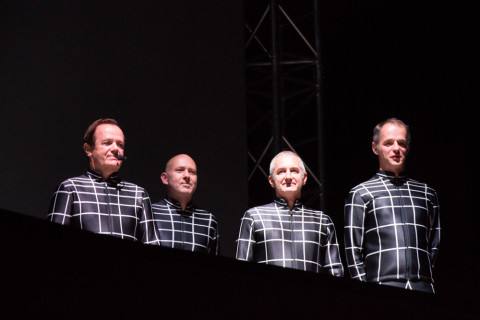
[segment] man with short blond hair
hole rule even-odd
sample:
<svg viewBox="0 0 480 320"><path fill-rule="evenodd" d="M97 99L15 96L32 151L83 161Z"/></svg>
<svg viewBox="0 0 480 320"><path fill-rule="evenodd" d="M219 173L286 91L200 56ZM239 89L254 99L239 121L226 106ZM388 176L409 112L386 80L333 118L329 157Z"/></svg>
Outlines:
<svg viewBox="0 0 480 320"><path fill-rule="evenodd" d="M197 167L193 159L189 156L185 154L179 154L170 159L167 163L164 171L161 175L161 179L167 190L167 197L152 205L154 219L157 232L159 236L161 245L163 246L197 252L201 252L213 254L218 254L219 242L218 224L216 219L212 213L195 206L192 200L197 186Z"/></svg>
<svg viewBox="0 0 480 320"><path fill-rule="evenodd" d="M290 151L284 151L275 156L271 161L269 181L270 186L275 189L276 197L275 201L269 204L249 209L242 218L237 245L236 259L320 273L326 273L336 276L343 276L343 270L334 225L330 217L322 212L305 207L300 201L302 188L307 180L307 174L302 160L298 155Z"/></svg>
<svg viewBox="0 0 480 320"><path fill-rule="evenodd" d="M434 293L432 272L438 253L440 238L440 228L439 205L436 191L427 185L409 178L404 175L406 158L410 150L410 129L402 120L391 118L380 123L375 127L371 146L379 161L379 169L375 176L350 190L344 207L345 223L344 237L347 262L351 277L358 280L425 292Z"/></svg>

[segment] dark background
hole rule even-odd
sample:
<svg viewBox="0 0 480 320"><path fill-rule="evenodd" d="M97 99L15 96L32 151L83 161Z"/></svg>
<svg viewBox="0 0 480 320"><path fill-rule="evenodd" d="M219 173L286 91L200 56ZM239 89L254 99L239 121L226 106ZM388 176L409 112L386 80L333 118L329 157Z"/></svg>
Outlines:
<svg viewBox="0 0 480 320"><path fill-rule="evenodd" d="M326 175L327 209L337 226L343 224L342 206L349 189L372 176L378 167L378 162L371 149L372 130L377 123L389 117L398 117L411 126L412 141L411 152L407 159L407 175L428 184L437 190L441 206L442 240L438 264L435 274L437 291L456 295L460 300L473 302L479 281L477 270L480 266L476 244L478 220L474 184L478 179L479 160L475 158L479 135L477 130L479 111L478 103L479 41L475 30L479 30L478 20L473 15L473 6L467 2L459 4L452 1L428 2L404 2L360 1L347 5L331 1L324 4L323 39L324 61L326 77Z"/></svg>
<svg viewBox="0 0 480 320"><path fill-rule="evenodd" d="M82 148L83 134L90 123L99 118L110 117L117 119L125 135L127 160L120 172L125 179L146 188L153 202L160 201L164 194L160 175L168 159L179 153L187 153L196 160L199 176L196 204L215 213L220 222L224 252L231 256L240 218L247 205L246 165L244 161L246 147L242 41L243 41L241 1L177 1L13 1L0 3L0 103L1 113L0 136L4 150L0 167L1 191L0 207L44 219L52 195L61 181L79 175L87 169L87 161Z"/></svg>
<svg viewBox="0 0 480 320"><path fill-rule="evenodd" d="M121 172L123 177L146 188L155 203L164 195L158 176L168 158L178 153L188 153L196 160L199 170L199 186L195 201L202 207L212 210L220 221L223 255L233 257L240 218L247 206L246 110L244 100L243 1L168 1L0 2L0 134L3 152L0 170L0 207L44 219L52 193L61 181L86 171L86 161L82 149L82 137L87 126L98 117L112 117L118 119L126 137L126 154L129 158ZM322 38L324 74L326 148L325 152L327 213L333 218L342 243L343 201L350 188L372 176L379 165L370 148L372 128L387 117L399 117L412 127L412 149L407 161L408 175L435 188L439 194L442 216L442 242L436 280L437 291L456 296L468 306L473 306L480 267L476 237L478 222L474 189L478 168L478 52L478 23L472 2L453 2L356 1L348 4L325 0L322 4ZM309 158L307 150L301 156Z"/></svg>

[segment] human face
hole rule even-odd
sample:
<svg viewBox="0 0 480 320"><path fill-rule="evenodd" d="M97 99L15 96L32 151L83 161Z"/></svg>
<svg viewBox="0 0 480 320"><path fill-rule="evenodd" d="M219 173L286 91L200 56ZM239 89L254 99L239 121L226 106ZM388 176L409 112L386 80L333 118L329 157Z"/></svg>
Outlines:
<svg viewBox="0 0 480 320"><path fill-rule="evenodd" d="M196 165L193 159L187 155L182 154L174 157L167 163L166 170L161 176L162 182L167 186L168 194L170 197L178 201L185 200L191 200L196 189L197 183L197 170Z"/></svg>
<svg viewBox="0 0 480 320"><path fill-rule="evenodd" d="M380 139L378 145L372 142L372 149L375 154L378 155L380 168L382 170L392 172L397 176L404 170L406 157L409 151L406 138L407 134L406 128L400 125L393 123L386 123L382 128L380 132Z"/></svg>
<svg viewBox="0 0 480 320"><path fill-rule="evenodd" d="M299 158L295 155L291 154L285 154L277 157L274 161L274 166L272 175L269 176L270 185L275 189L277 197L288 200L293 199L299 199L301 196L301 190L307 179L307 174L302 171Z"/></svg>
<svg viewBox="0 0 480 320"><path fill-rule="evenodd" d="M116 158L116 155L124 155L124 135L122 131L118 126L111 124L101 124L96 129L94 135L94 145L93 149L88 144L84 143L84 149L89 159L91 169L95 170L100 172L104 178L108 178L112 173L117 172L120 168L123 162Z"/></svg>

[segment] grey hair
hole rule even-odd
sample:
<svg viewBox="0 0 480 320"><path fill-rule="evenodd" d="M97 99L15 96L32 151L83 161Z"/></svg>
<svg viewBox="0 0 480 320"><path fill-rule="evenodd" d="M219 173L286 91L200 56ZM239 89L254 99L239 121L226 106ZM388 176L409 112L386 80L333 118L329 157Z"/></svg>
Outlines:
<svg viewBox="0 0 480 320"><path fill-rule="evenodd" d="M395 118L390 118L384 121L383 121L376 125L373 131L373 135L372 140L375 144L377 147L380 141L380 132L383 126L388 123L392 123L397 125L402 126L406 129L407 134L406 132L407 147L409 148L410 146L411 138L409 126L405 124L402 120Z"/></svg>
<svg viewBox="0 0 480 320"><path fill-rule="evenodd" d="M271 160L269 169L269 173L272 177L274 169L274 162L277 157L288 154L296 156L300 161L300 166L304 175L306 171L305 168L303 161L295 152L289 151L283 151L279 153Z"/></svg>

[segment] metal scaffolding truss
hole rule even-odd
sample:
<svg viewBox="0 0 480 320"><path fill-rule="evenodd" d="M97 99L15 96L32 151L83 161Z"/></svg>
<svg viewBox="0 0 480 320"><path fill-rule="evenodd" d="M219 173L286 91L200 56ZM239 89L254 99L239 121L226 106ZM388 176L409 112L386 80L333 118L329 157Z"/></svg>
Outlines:
<svg viewBox="0 0 480 320"><path fill-rule="evenodd" d="M308 181L302 192L302 199L307 205L325 210L325 193L323 189L324 174L322 152L324 148L322 126L323 121L322 110L322 67L320 59L320 36L319 5L318 0L308 1L281 1L277 0L265 1L255 0L251 1L245 0L245 33L246 37L245 48L246 70L249 177L249 198L252 206L271 201L272 195L266 187L269 163L273 156L283 150L290 150L299 154L304 161L308 174Z"/></svg>

